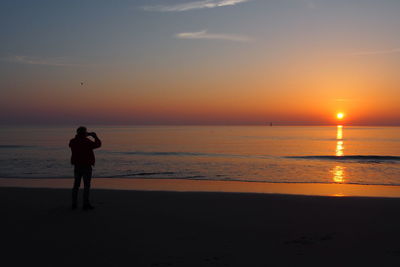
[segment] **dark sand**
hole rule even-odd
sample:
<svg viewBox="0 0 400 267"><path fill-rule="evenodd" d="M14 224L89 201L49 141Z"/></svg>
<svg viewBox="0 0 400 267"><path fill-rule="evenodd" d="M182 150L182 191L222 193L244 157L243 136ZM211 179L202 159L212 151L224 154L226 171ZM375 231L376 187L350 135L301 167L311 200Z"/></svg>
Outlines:
<svg viewBox="0 0 400 267"><path fill-rule="evenodd" d="M70 189L48 189L0 188L1 223L1 266L198 266L400 266L400 199L382 198L328 197L261 194L187 192L160 192L93 190L92 197L96 209L92 211L70 210Z"/></svg>

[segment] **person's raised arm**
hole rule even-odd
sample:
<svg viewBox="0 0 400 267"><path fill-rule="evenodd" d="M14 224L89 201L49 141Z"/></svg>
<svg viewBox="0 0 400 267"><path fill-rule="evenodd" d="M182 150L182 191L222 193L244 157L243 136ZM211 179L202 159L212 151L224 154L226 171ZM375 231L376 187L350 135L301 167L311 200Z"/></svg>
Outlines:
<svg viewBox="0 0 400 267"><path fill-rule="evenodd" d="M91 148L95 149L101 147L102 144L100 139L98 138L97 134L93 132L94 133L90 133L90 137L91 135L94 139L93 147Z"/></svg>

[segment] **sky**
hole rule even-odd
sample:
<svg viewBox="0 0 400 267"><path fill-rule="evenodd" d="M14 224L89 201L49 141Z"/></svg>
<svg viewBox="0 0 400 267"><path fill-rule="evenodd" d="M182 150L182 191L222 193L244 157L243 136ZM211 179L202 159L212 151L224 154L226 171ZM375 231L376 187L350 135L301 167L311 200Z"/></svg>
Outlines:
<svg viewBox="0 0 400 267"><path fill-rule="evenodd" d="M336 112L345 113L344 123L351 125L400 125L400 1L396 0L140 0L23 0L1 0L0 8L0 124L101 124L246 125L261 125L266 123L303 125L336 124Z"/></svg>

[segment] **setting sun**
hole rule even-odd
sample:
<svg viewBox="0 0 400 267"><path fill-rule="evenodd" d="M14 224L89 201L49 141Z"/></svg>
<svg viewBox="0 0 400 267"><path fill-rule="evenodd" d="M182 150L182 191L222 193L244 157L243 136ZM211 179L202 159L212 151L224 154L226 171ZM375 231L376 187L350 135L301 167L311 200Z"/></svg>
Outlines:
<svg viewBox="0 0 400 267"><path fill-rule="evenodd" d="M344 117L344 113L337 113L336 117L338 118L336 119L342 120Z"/></svg>

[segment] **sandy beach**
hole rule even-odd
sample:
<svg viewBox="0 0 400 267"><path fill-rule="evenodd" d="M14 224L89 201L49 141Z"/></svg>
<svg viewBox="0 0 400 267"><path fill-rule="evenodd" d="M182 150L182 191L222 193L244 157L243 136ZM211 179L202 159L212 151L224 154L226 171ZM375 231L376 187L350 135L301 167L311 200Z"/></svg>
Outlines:
<svg viewBox="0 0 400 267"><path fill-rule="evenodd" d="M400 33L400 0L120 0L21 1L1 0L0 5L0 240L0 267L341 267L400 267Z"/></svg>
<svg viewBox="0 0 400 267"><path fill-rule="evenodd" d="M244 193L105 190L94 189L91 196L96 209L92 211L70 210L70 189L12 188L1 187L0 192L2 217L0 221L2 232L2 266L311 266L397 266L400 259L400 216L398 210L400 198L332 197Z"/></svg>

